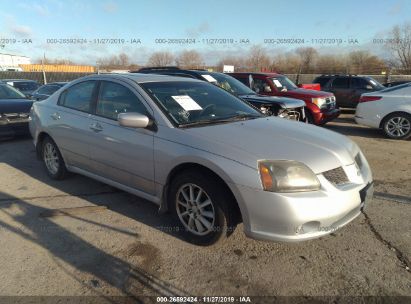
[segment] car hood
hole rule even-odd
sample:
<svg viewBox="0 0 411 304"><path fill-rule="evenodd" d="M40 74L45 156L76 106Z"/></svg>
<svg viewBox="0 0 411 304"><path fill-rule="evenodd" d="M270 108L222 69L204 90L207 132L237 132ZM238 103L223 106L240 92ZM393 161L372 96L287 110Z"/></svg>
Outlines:
<svg viewBox="0 0 411 304"><path fill-rule="evenodd" d="M210 126L179 129L185 135L177 137L180 143L225 157L253 168L257 168L257 160L294 160L307 164L316 174L345 165L353 164L355 155L359 152L358 146L347 137L323 128L299 122L290 121L275 117L263 118L231 123Z"/></svg>
<svg viewBox="0 0 411 304"><path fill-rule="evenodd" d="M299 88L297 89L292 90L285 92L281 92L284 96L288 96L298 98L305 98L326 97L332 96L333 94L328 92L313 90L311 90Z"/></svg>
<svg viewBox="0 0 411 304"><path fill-rule="evenodd" d="M25 99L0 99L0 113L29 113L33 102L31 100Z"/></svg>
<svg viewBox="0 0 411 304"><path fill-rule="evenodd" d="M249 94L251 95L240 95L239 97L247 101L255 103L268 104L274 103L280 105L284 108L296 108L305 106L305 102L299 99L292 98L286 97L268 96L253 94Z"/></svg>

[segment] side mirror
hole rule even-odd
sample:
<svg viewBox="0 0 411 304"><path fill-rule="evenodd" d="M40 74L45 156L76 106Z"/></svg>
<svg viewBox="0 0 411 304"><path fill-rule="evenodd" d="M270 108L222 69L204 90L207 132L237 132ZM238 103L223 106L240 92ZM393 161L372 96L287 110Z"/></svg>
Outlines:
<svg viewBox="0 0 411 304"><path fill-rule="evenodd" d="M152 122L148 116L139 113L132 112L128 113L121 113L118 115L118 119L119 125L124 127L139 128L146 128L152 124Z"/></svg>
<svg viewBox="0 0 411 304"><path fill-rule="evenodd" d="M266 85L264 87L264 92L269 93L272 91L270 86Z"/></svg>
<svg viewBox="0 0 411 304"><path fill-rule="evenodd" d="M374 88L370 85L366 85L365 89L366 87L366 90L371 90Z"/></svg>

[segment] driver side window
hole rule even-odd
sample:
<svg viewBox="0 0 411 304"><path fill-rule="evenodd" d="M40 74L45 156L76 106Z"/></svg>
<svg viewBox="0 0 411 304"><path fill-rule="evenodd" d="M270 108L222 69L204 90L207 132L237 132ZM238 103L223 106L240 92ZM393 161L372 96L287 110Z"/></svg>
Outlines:
<svg viewBox="0 0 411 304"><path fill-rule="evenodd" d="M124 86L113 82L103 81L101 83L100 92L96 109L96 114L103 117L115 120L117 120L118 114L123 113L136 112L142 114L147 115L147 111L144 105L134 93L130 90Z"/></svg>
<svg viewBox="0 0 411 304"><path fill-rule="evenodd" d="M266 81L263 79L254 78L254 82L253 87L252 89L257 93L264 93L264 86L267 85Z"/></svg>

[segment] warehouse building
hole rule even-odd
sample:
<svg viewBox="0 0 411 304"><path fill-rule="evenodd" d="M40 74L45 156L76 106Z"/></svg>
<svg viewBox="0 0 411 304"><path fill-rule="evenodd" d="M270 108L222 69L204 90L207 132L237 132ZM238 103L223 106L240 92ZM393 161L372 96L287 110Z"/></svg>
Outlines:
<svg viewBox="0 0 411 304"><path fill-rule="evenodd" d="M30 58L26 56L15 55L11 54L0 53L0 71L22 71L22 69L19 64L30 64L31 62Z"/></svg>

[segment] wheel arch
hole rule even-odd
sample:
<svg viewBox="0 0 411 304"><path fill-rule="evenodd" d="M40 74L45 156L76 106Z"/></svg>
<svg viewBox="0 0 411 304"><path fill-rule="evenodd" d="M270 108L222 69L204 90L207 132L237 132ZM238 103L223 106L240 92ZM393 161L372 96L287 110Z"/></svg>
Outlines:
<svg viewBox="0 0 411 304"><path fill-rule="evenodd" d="M240 208L236 198L233 192L224 179L218 174L213 170L201 164L193 162L186 162L176 165L170 172L167 177L165 187L164 185L160 209L161 212L166 212L170 210L170 203L169 196L170 184L173 178L185 171L194 170L198 170L206 174L213 176L225 189L231 198L234 206L234 217L237 223L242 222L242 216Z"/></svg>
<svg viewBox="0 0 411 304"><path fill-rule="evenodd" d="M47 132L43 131L41 131L38 135L36 141L36 147L35 145L36 150L36 154L38 159L41 159L41 154L42 144L45 138L50 137L52 140L52 138Z"/></svg>
<svg viewBox="0 0 411 304"><path fill-rule="evenodd" d="M411 117L411 113L403 110L396 110L398 111L394 111L387 114L381 119L379 126L380 129L382 129L385 122L387 118L393 115L394 114L403 114L410 115Z"/></svg>

